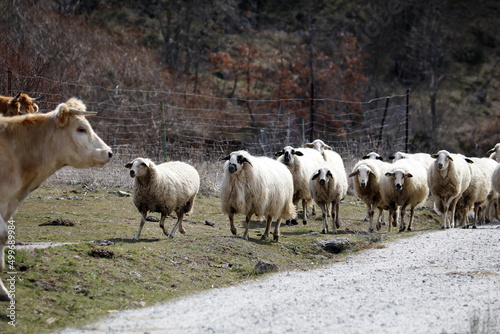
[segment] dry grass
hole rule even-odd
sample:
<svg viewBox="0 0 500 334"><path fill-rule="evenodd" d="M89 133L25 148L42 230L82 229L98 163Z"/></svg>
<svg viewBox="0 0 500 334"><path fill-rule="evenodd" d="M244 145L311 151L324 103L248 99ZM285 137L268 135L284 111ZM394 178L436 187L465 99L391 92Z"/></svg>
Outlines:
<svg viewBox="0 0 500 334"><path fill-rule="evenodd" d="M367 222L363 222L366 206L352 195L347 196L340 209L341 227L338 235L321 235L321 217L311 218L307 226L282 226L279 243L259 240L265 228L260 221L252 220L248 241L241 239L243 216L237 216L238 237L231 236L227 217L220 212L220 199L216 196L221 179L221 163L194 163L202 177L202 191L197 198L194 211L185 223L186 235L177 234L174 239L167 238L156 223L146 223L139 242L130 240L137 230L140 216L129 197L121 197L117 191L131 191L132 182L122 160L116 159L105 168L79 171L68 169L61 170L44 185L30 195L15 214L16 242L57 242L70 244L43 249L18 249L16 256L17 279L16 284L16 327L4 326L9 320L5 309L0 306L0 318L3 333L37 332L43 333L70 326L81 325L95 320L111 311L146 306L202 290L233 285L259 276L252 270L259 259L276 264L280 270L306 270L343 260L347 254L366 249L383 247L384 243L403 236L411 236L415 233L387 233L386 225L380 233L367 234ZM337 255L329 253L317 246L317 240L338 237L347 238L351 245L348 251ZM417 210L415 226L417 231L439 228L436 217L427 209ZM66 218L75 226L40 226L41 223ZM103 239L109 240L113 244L97 245L92 242ZM166 224L170 230L176 219L168 218ZM0 275L4 281L8 277L5 272ZM212 222L214 226L206 225L205 221Z"/></svg>

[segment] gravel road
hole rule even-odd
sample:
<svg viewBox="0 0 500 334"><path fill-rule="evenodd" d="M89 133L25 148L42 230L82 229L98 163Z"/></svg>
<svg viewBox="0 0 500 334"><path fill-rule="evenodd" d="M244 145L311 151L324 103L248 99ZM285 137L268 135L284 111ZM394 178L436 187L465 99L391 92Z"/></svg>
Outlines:
<svg viewBox="0 0 500 334"><path fill-rule="evenodd" d="M64 330L63 333L295 333L500 333L500 228L499 221L476 229L460 229L426 232L388 244L383 249L373 249L347 258L346 262L338 263L318 270L279 273L255 282L232 287L215 289L185 298L147 308L125 311L108 316L97 323L81 328Z"/></svg>

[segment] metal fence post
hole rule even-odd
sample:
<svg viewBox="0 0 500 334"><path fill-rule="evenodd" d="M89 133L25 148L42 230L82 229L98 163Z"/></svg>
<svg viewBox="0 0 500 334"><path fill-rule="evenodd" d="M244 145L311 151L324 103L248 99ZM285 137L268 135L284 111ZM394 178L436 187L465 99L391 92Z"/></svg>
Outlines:
<svg viewBox="0 0 500 334"><path fill-rule="evenodd" d="M408 153L409 153L409 123L410 119L409 108L409 101L410 89L407 89L406 100L406 139L405 152Z"/></svg>
<svg viewBox="0 0 500 334"><path fill-rule="evenodd" d="M163 151L164 161L167 162L167 157L166 138L166 131L165 118L165 114L164 109L163 102L160 103L161 115L161 123L162 139Z"/></svg>

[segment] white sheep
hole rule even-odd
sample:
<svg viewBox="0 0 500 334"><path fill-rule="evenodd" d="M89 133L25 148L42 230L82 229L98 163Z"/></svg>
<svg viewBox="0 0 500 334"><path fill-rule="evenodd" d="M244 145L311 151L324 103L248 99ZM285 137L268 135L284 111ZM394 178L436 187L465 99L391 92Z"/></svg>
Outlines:
<svg viewBox="0 0 500 334"><path fill-rule="evenodd" d="M376 152L373 152L373 151L369 153L362 157L362 159L366 160L369 159L381 160L382 161L384 160L382 156Z"/></svg>
<svg viewBox="0 0 500 334"><path fill-rule="evenodd" d="M380 187L380 183L386 169L388 169L391 165L382 161L373 159L365 159L357 162L352 171L349 177L354 177L354 189L358 197L365 202L367 206L369 225L369 232L374 232L373 225L374 209L379 208L379 214L377 222L377 229L379 230L381 226L380 219L384 209L389 209L383 202Z"/></svg>
<svg viewBox="0 0 500 334"><path fill-rule="evenodd" d="M443 212L442 227L443 229L455 226L455 214L457 201L470 184L471 178L471 174L469 164L471 161L463 156L458 154L453 154L445 150L441 150L436 154L432 155L434 162L428 170L428 185L434 200L435 207Z"/></svg>
<svg viewBox="0 0 500 334"><path fill-rule="evenodd" d="M389 233L392 226L391 221L393 214L400 208L400 232L404 231L406 227L405 222L405 215L407 206L410 205L410 218L407 231L411 231L415 208L424 202L427 198L429 191L427 183L427 172L424 166L417 162L406 159L402 159L392 164L391 168L387 171L381 182L381 192L383 201L389 208Z"/></svg>
<svg viewBox="0 0 500 334"><path fill-rule="evenodd" d="M411 154L398 151L393 155L388 158L394 162L395 162L401 159L413 159L418 161L423 164L427 171L434 161L434 160L430 154L426 153L415 153Z"/></svg>
<svg viewBox="0 0 500 334"><path fill-rule="evenodd" d="M151 160L144 158L137 158L125 165L130 171L130 176L134 178L134 191L133 202L141 214L141 220L139 228L132 240L138 240L145 222L148 211L161 213L160 225L165 235L173 238L178 227L181 234L185 234L185 230L182 226L182 221L185 214L189 214L192 211L195 199L200 187L200 180L199 175L195 168L188 164L177 161L164 163L156 165ZM177 221L169 235L164 225L165 217L175 210L177 217Z"/></svg>
<svg viewBox="0 0 500 334"><path fill-rule="evenodd" d="M324 234L328 233L327 218L327 211L331 203L332 231L335 235L339 226L339 207L340 201L346 196L348 185L344 170L335 169L331 169L327 167L322 167L315 172L311 178L309 183L309 187L311 195L322 211L323 222L322 233Z"/></svg>
<svg viewBox="0 0 500 334"><path fill-rule="evenodd" d="M475 229L481 215L484 219L485 213L485 205L487 204L488 198L492 196L492 175L498 164L493 160L489 158L469 158L473 163L469 165L471 173L471 180L469 185L458 200L456 209L457 215L461 217L461 227L468 228L467 220L469 211L474 211L474 216L472 225Z"/></svg>
<svg viewBox="0 0 500 334"><path fill-rule="evenodd" d="M324 162L323 156L316 149L306 148L295 149L291 146L287 146L280 151L276 153L277 160L287 166L292 175L294 188L293 193L293 204L297 205L299 201L302 201L303 211L303 224L306 225L308 216L307 205L312 203L312 199L309 188L309 181L311 176Z"/></svg>
<svg viewBox="0 0 500 334"><path fill-rule="evenodd" d="M494 147L487 152L487 153L491 159L495 160L500 159L500 143L497 143Z"/></svg>
<svg viewBox="0 0 500 334"><path fill-rule="evenodd" d="M273 217L277 219L274 235L274 240L279 241L279 228L281 219L294 218L296 214L293 202L293 178L288 168L278 161L265 157L256 157L242 150L233 152L221 160L226 160L223 168L224 174L221 189L221 202L222 212L229 216L231 233L235 236L237 231L234 225L234 214L242 214L246 216L246 226L243 238L248 240L248 232L251 215L264 216L268 219L265 232L262 236L262 240L268 238Z"/></svg>

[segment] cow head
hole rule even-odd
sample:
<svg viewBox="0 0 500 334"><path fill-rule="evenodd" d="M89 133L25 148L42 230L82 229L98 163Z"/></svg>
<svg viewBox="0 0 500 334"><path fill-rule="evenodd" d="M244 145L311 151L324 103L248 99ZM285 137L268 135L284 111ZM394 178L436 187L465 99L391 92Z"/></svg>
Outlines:
<svg viewBox="0 0 500 334"><path fill-rule="evenodd" d="M112 158L112 152L110 147L105 144L99 136L95 133L86 117L94 116L97 112L89 112L85 111L85 105L79 100L73 98L64 103L60 104L53 113L54 114L57 131L61 134L57 139L59 140L59 152L57 152L64 165L68 165L76 168L101 167L105 165ZM71 108L73 106L79 109Z"/></svg>
<svg viewBox="0 0 500 334"><path fill-rule="evenodd" d="M24 93L18 93L13 99L11 103L16 112L17 115L29 114L33 114L38 112L39 110L38 106L35 102L43 98L43 96L41 97L35 98L31 98L28 94Z"/></svg>

